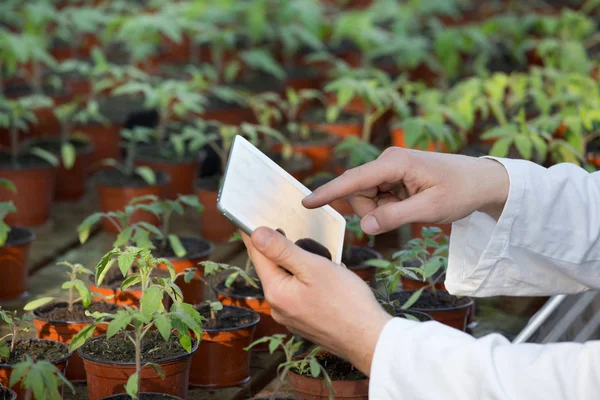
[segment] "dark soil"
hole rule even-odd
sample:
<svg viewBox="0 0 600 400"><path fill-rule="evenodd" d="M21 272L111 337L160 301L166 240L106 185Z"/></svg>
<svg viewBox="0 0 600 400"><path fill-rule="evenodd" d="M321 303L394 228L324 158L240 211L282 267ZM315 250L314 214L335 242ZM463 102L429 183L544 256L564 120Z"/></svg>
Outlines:
<svg viewBox="0 0 600 400"><path fill-rule="evenodd" d="M116 169L103 169L95 177L98 184L115 187L145 187L150 186L140 176L136 174L130 177L126 176L120 171ZM156 175L157 184L163 184L169 181L169 178L167 174L161 172L157 172Z"/></svg>
<svg viewBox="0 0 600 400"><path fill-rule="evenodd" d="M34 240L35 236L32 231L24 228L15 227L11 227L11 229L8 235L7 240L5 244L6 247L20 245Z"/></svg>
<svg viewBox="0 0 600 400"><path fill-rule="evenodd" d="M310 122L327 123L326 113L325 109L319 108L309 110L303 114L303 119ZM340 124L362 124L362 116L359 114L342 111L337 120L333 123Z"/></svg>
<svg viewBox="0 0 600 400"><path fill-rule="evenodd" d="M86 316L84 311L107 313L115 313L120 308L116 304L101 302L93 302L88 309L85 309L81 303L77 303L73 305L73 311L69 312L67 302L62 302L44 306L34 311L34 315L48 321L59 322L65 321L74 322L92 322L93 318Z"/></svg>
<svg viewBox="0 0 600 400"><path fill-rule="evenodd" d="M0 387L0 400L12 400L16 398L16 397L15 393L9 390L8 388Z"/></svg>
<svg viewBox="0 0 600 400"><path fill-rule="evenodd" d="M82 347L82 353L90 357L104 361L114 362L131 363L135 363L135 348L133 344L130 340L126 339L125 334L122 332L106 340L105 336L89 339ZM153 362L158 362L181 355L187 354L186 350L180 345L178 338L173 334L170 338L166 343L157 331L151 331L147 333L142 342L142 363Z"/></svg>
<svg viewBox="0 0 600 400"><path fill-rule="evenodd" d="M432 310L450 308L465 306L471 301L468 297L459 297L451 295L447 291L437 290L435 294L429 290L425 290L415 304L411 306L411 309L420 310ZM392 293L390 297L393 300L398 300L400 304L404 304L412 294L412 291L402 291L400 292Z"/></svg>
<svg viewBox="0 0 600 400"><path fill-rule="evenodd" d="M224 282L219 283L216 287L217 291L233 297L238 297L251 298L264 299L264 293L261 286L260 282L257 282L258 288L246 285L242 279L236 279L233 283L229 288L225 286Z"/></svg>
<svg viewBox="0 0 600 400"><path fill-rule="evenodd" d="M17 164L17 170L27 169L48 168L53 166L43 159L34 155L28 154L23 154L18 157ZM0 169L15 169L12 164L11 157L9 153L5 151L0 151Z"/></svg>
<svg viewBox="0 0 600 400"><path fill-rule="evenodd" d="M5 364L12 365L24 361L28 354L34 361L43 360L55 363L65 357L68 353L68 349L67 345L57 342L35 339L28 339L26 340L22 340L16 343L15 347L8 358L0 356L0 364Z"/></svg>
<svg viewBox="0 0 600 400"><path fill-rule="evenodd" d="M212 176L204 177L198 180L196 184L196 188L208 191L217 192L219 191L219 185L221 177L221 175L214 175Z"/></svg>
<svg viewBox="0 0 600 400"><path fill-rule="evenodd" d="M58 157L62 156L61 155L62 142L57 138L55 139L50 139L36 140L30 144L34 147L39 147L53 154ZM75 148L77 154L88 153L92 152L93 148L91 144L87 142L80 140L68 140Z"/></svg>
<svg viewBox="0 0 600 400"><path fill-rule="evenodd" d="M207 256L213 248L211 244L206 240L200 238L188 237L180 237L180 240L187 253L183 259L193 259ZM161 248L159 241L153 241L153 242L157 249L153 251L153 256L160 258L174 259L178 258L173 251L170 245L167 245L166 248Z"/></svg>
<svg viewBox="0 0 600 400"><path fill-rule="evenodd" d="M284 159L281 153L274 154L267 154L269 157L285 170L290 173L300 172L309 170L312 166L312 161L308 157L301 155L297 154L293 154L289 159Z"/></svg>
<svg viewBox="0 0 600 400"><path fill-rule="evenodd" d="M332 380L333 381L352 381L368 379L368 377L354 367L351 363L331 354L325 353L326 354L317 355L317 360L326 371ZM308 372L304 375L311 377L310 372Z"/></svg>
<svg viewBox="0 0 600 400"><path fill-rule="evenodd" d="M406 319L410 319L410 318L406 316L409 315L414 317L418 319L419 321L424 322L432 320L432 318L428 315L423 313L417 312L411 310L399 309L395 309L394 312L394 317L402 318Z"/></svg>
<svg viewBox="0 0 600 400"><path fill-rule="evenodd" d="M224 306L222 310L215 313L216 318L214 322L210 320L210 309L208 305L203 305L196 308L201 315L207 319L203 324L203 328L207 330L230 330L243 327L246 327L258 321L257 314L246 308L231 306Z"/></svg>
<svg viewBox="0 0 600 400"><path fill-rule="evenodd" d="M366 247L351 247L351 254L349 258L346 255L345 249L342 256L342 262L350 269L362 267L366 261L373 259L380 259L381 255L376 251L370 248Z"/></svg>
<svg viewBox="0 0 600 400"><path fill-rule="evenodd" d="M179 399L178 397L172 396L167 394L157 393L139 393L137 397L141 400L170 400ZM129 395L125 394L118 394L120 395L115 395L107 397L104 399L117 400L128 400L133 399Z"/></svg>
<svg viewBox="0 0 600 400"><path fill-rule="evenodd" d="M286 130L284 133L286 137L287 137L293 142L294 146L300 146L306 145L317 146L333 144L337 143L338 139L336 136L320 131L316 131L310 130L308 138L304 138L298 133L293 134Z"/></svg>
<svg viewBox="0 0 600 400"><path fill-rule="evenodd" d="M148 146L138 151L137 159L141 161L146 161L161 162L173 164L187 163L194 161L200 161L200 151L195 153L190 153L186 151L182 159L178 158L177 154L173 146L169 145L160 146L154 145L152 146Z"/></svg>

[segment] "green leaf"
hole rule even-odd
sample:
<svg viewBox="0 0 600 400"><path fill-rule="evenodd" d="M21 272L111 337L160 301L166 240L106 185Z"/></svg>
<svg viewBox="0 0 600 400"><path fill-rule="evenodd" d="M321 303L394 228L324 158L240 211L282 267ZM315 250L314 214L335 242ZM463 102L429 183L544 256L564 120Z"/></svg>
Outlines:
<svg viewBox="0 0 600 400"><path fill-rule="evenodd" d="M126 277L133 264L135 260L136 254L132 252L127 252L120 254L118 257L118 265L121 272L124 277Z"/></svg>
<svg viewBox="0 0 600 400"><path fill-rule="evenodd" d="M273 340L269 342L269 351L272 355L279 346L280 342L278 342L274 340Z"/></svg>
<svg viewBox="0 0 600 400"><path fill-rule="evenodd" d="M85 344L86 341L93 336L96 328L96 323L92 323L92 324L85 327L74 336L71 341L69 345L69 352L73 352Z"/></svg>
<svg viewBox="0 0 600 400"><path fill-rule="evenodd" d="M151 362L144 364L144 367L150 366L161 379L165 379L165 372L163 368L158 364Z"/></svg>
<svg viewBox="0 0 600 400"><path fill-rule="evenodd" d="M139 374L136 372L129 377L127 382L125 386L126 393L134 399L137 399L139 378Z"/></svg>
<svg viewBox="0 0 600 400"><path fill-rule="evenodd" d="M30 153L44 160L50 164L51 165L56 167L60 164L59 159L53 154L43 149L38 147L34 147L29 150Z"/></svg>
<svg viewBox="0 0 600 400"><path fill-rule="evenodd" d="M78 226L77 231L78 229L80 243L84 244L86 242L90 235L91 228L103 217L102 213L98 212L93 214L89 216Z"/></svg>
<svg viewBox="0 0 600 400"><path fill-rule="evenodd" d="M309 362L310 368L310 372L313 378L317 378L320 374L321 367L317 360L315 358L311 358Z"/></svg>
<svg viewBox="0 0 600 400"><path fill-rule="evenodd" d="M126 245L129 241L132 235L133 231L133 227L128 227L119 233L114 243L113 244L114 247L120 247Z"/></svg>
<svg viewBox="0 0 600 400"><path fill-rule="evenodd" d="M26 374L33 364L31 359L28 354L25 362L24 361L12 366L11 377L10 375L9 386L11 387L15 386Z"/></svg>
<svg viewBox="0 0 600 400"><path fill-rule="evenodd" d="M520 134L521 135L516 135L514 139L516 147L522 157L527 160L531 160L532 156L532 141L527 136Z"/></svg>
<svg viewBox="0 0 600 400"><path fill-rule="evenodd" d="M506 157L508 153L510 146L512 145L513 139L513 138L508 137L510 138L502 138L495 142L489 154L492 156L497 157Z"/></svg>
<svg viewBox="0 0 600 400"><path fill-rule="evenodd" d="M32 301L26 304L23 309L26 311L31 311L36 309L44 305L49 303L55 299L52 297L44 297Z"/></svg>
<svg viewBox="0 0 600 400"><path fill-rule="evenodd" d="M159 314L155 316L154 323L162 337L165 341L168 341L171 335L172 326L171 323L170 319L163 314Z"/></svg>
<svg viewBox="0 0 600 400"><path fill-rule="evenodd" d="M363 264L370 266L372 266L378 268L387 268L391 266L392 265L389 261L381 259L370 259L372 260L368 260Z"/></svg>
<svg viewBox="0 0 600 400"><path fill-rule="evenodd" d="M66 170L71 170L75 164L76 158L76 151L75 146L71 143L63 143L61 147L62 164Z"/></svg>
<svg viewBox="0 0 600 400"><path fill-rule="evenodd" d="M116 315L114 319L110 322L108 326L106 335L107 339L109 339L118 333L123 330L131 323L132 317L127 311L119 310Z"/></svg>
<svg viewBox="0 0 600 400"><path fill-rule="evenodd" d="M171 248L177 257L181 258L183 257L188 253L185 249L178 236L174 234L169 234L168 238Z"/></svg>
<svg viewBox="0 0 600 400"><path fill-rule="evenodd" d="M191 353L192 349L192 340L190 336L188 335L181 335L179 339L179 341L182 347L189 353Z"/></svg>
<svg viewBox="0 0 600 400"><path fill-rule="evenodd" d="M141 278L139 274L135 274L128 276L122 283L120 289L122 291L124 291L131 287L136 285L140 283L141 282Z"/></svg>
<svg viewBox="0 0 600 400"><path fill-rule="evenodd" d="M425 288L421 288L413 293L409 298L400 308L403 309L408 309L417 302Z"/></svg>
<svg viewBox="0 0 600 400"><path fill-rule="evenodd" d="M93 296L88 287L84 282L78 279L77 279L73 281L75 287L79 294L81 298L82 304L84 308L88 308L91 304L93 300Z"/></svg>
<svg viewBox="0 0 600 400"><path fill-rule="evenodd" d="M163 292L160 288L155 286L152 286L145 290L142 297L140 301L140 308L144 316L149 317L155 312L162 310L164 307L162 302L163 300Z"/></svg>
<svg viewBox="0 0 600 400"><path fill-rule="evenodd" d="M0 179L0 187L3 187L14 193L18 192L17 191L17 189L13 182L7 179L1 178Z"/></svg>
<svg viewBox="0 0 600 400"><path fill-rule="evenodd" d="M149 167L145 166L140 166L135 168L135 173L139 175L148 185L155 185L156 183L156 175L154 171Z"/></svg>

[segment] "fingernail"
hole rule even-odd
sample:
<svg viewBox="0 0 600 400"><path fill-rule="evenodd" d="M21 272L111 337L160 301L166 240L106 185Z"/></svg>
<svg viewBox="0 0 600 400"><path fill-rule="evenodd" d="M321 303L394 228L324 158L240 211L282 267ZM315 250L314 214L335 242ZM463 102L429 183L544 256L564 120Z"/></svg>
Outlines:
<svg viewBox="0 0 600 400"><path fill-rule="evenodd" d="M258 229L252 238L254 245L260 250L264 250L268 248L270 244L274 237L274 232L269 229Z"/></svg>
<svg viewBox="0 0 600 400"><path fill-rule="evenodd" d="M374 216L366 216L361 223L361 226L364 232L368 234L375 234L379 232L380 228L380 227L377 221Z"/></svg>

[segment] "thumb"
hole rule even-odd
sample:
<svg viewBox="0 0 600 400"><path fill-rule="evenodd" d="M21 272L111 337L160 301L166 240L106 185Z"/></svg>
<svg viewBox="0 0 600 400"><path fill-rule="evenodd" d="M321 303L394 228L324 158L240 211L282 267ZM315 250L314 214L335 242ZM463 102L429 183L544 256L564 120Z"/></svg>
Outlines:
<svg viewBox="0 0 600 400"><path fill-rule="evenodd" d="M254 248L267 259L283 268L291 273L301 280L309 274L313 266L323 261L323 257L317 256L302 249L296 245L279 233L271 229L264 227L260 227L253 232L251 238Z"/></svg>
<svg viewBox="0 0 600 400"><path fill-rule="evenodd" d="M437 197L435 189L429 189L401 201L388 202L379 206L361 218L361 228L366 234L373 235L383 233L397 228L407 223L418 222L436 222L439 218L437 208L433 205L440 201Z"/></svg>

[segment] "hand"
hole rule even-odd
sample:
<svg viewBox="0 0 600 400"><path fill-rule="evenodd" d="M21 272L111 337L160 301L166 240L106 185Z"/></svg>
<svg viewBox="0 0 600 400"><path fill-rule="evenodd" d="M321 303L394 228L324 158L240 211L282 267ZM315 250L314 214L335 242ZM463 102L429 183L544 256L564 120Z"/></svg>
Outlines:
<svg viewBox="0 0 600 400"><path fill-rule="evenodd" d="M380 333L386 323L391 317L381 308L367 284L351 271L324 258L301 249L276 231L266 228L258 228L253 233L251 238L241 233L262 284L266 299L271 306L273 318L294 332L322 346L333 353L347 360L364 373L369 376L374 351Z"/></svg>
<svg viewBox="0 0 600 400"><path fill-rule="evenodd" d="M394 229L404 224L413 222L432 223L449 223L462 219L476 211L482 211L497 219L501 214L508 195L509 187L509 179L506 170L499 162L489 159L481 159L458 155L427 152L394 147L385 150L377 160L347 171L336 179L318 188L309 196L303 200L303 205L308 208L317 208L343 197L361 218L361 227L365 233L374 235Z"/></svg>

